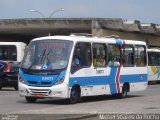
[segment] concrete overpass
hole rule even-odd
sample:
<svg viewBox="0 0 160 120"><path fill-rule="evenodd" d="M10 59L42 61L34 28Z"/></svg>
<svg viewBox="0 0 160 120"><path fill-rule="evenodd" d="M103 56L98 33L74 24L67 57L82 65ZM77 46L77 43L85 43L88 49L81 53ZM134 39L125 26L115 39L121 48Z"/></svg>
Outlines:
<svg viewBox="0 0 160 120"><path fill-rule="evenodd" d="M137 40L146 41L149 46L160 46L160 25L155 24L151 23L141 23L140 21L134 20L126 20L118 19L98 18L49 18L43 19L8 19L0 20L0 41L22 41L27 43L32 39L36 37L51 35L68 35L71 33L88 33L93 35L94 36L101 36L118 35L120 38L125 39L132 39Z"/></svg>

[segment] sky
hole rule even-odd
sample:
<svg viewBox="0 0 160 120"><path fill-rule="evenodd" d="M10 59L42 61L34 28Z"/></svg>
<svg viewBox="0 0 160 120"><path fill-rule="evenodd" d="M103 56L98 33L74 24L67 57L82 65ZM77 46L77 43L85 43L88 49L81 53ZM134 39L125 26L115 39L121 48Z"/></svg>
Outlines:
<svg viewBox="0 0 160 120"><path fill-rule="evenodd" d="M52 18L120 18L124 20L137 20L141 22L142 23L149 23L160 24L160 0L0 0L0 19L10 19L39 18L44 18L42 17L48 18L54 11L55 13L52 16ZM37 12L31 12L28 10L35 10L40 12L41 14ZM64 9L64 11L55 12L62 8Z"/></svg>

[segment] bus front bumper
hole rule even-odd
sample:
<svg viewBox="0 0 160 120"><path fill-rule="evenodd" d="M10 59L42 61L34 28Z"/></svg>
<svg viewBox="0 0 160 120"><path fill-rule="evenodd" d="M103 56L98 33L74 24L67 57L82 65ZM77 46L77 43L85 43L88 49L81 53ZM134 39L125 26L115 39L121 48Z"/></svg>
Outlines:
<svg viewBox="0 0 160 120"><path fill-rule="evenodd" d="M39 87L29 86L25 84L23 84L19 82L18 86L19 88L19 92L20 96L24 97L28 96L27 97L31 96L30 97L45 98L60 98L65 99L63 98L68 98L68 86L64 83L50 87Z"/></svg>

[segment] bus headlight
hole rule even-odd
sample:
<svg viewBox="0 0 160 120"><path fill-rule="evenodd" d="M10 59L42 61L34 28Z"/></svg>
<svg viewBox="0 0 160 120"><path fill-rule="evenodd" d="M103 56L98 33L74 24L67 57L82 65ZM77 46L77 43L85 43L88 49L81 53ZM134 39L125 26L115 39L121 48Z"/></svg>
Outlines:
<svg viewBox="0 0 160 120"><path fill-rule="evenodd" d="M64 82L65 77L64 77L62 78L61 78L55 82L56 85L60 84Z"/></svg>
<svg viewBox="0 0 160 120"><path fill-rule="evenodd" d="M18 80L20 83L26 84L25 83L25 82L20 76Z"/></svg>

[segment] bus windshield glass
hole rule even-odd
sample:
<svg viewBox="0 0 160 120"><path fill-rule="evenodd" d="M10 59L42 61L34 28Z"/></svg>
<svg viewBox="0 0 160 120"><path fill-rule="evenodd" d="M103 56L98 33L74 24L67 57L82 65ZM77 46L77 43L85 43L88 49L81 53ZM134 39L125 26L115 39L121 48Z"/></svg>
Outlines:
<svg viewBox="0 0 160 120"><path fill-rule="evenodd" d="M40 40L36 41L32 41L29 45L23 60L21 68L26 69L33 70L48 71L52 70L63 69L67 67L73 43L71 41L59 40Z"/></svg>

